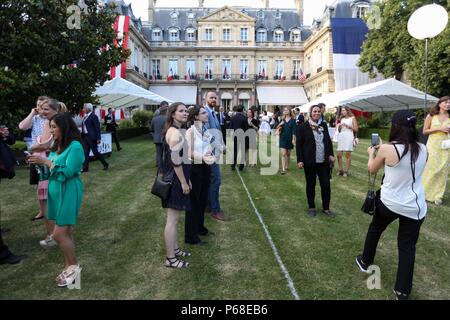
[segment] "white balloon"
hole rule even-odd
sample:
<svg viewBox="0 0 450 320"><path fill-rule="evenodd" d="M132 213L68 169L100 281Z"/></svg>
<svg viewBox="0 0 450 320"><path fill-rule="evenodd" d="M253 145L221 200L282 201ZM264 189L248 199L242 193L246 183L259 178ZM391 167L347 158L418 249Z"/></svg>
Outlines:
<svg viewBox="0 0 450 320"><path fill-rule="evenodd" d="M417 39L422 40L428 38L432 38L436 36L442 32L445 28L448 22L448 14L445 8L439 5L435 4L429 4L421 7L414 12L409 19L408 24L408 31L411 36Z"/></svg>

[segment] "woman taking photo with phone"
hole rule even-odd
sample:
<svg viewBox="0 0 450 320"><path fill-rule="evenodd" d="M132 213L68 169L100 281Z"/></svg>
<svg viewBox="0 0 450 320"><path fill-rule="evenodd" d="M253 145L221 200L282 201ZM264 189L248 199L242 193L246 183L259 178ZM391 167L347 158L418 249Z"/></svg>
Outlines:
<svg viewBox="0 0 450 320"><path fill-rule="evenodd" d="M422 185L422 175L427 159L427 148L419 142L419 138L416 129L416 117L413 111L406 110L395 112L392 118L392 125L388 144L383 144L368 148L369 159L368 164L369 173L375 173L384 168L384 177L381 188L380 198L376 199L376 210L366 236L363 253L356 257L356 263L362 272L368 272L368 268L374 261L377 245L384 230L395 220L399 218L398 240L398 260L397 279L394 289L397 299L406 300L411 292L412 286L416 247L421 227L427 212L424 189Z"/></svg>

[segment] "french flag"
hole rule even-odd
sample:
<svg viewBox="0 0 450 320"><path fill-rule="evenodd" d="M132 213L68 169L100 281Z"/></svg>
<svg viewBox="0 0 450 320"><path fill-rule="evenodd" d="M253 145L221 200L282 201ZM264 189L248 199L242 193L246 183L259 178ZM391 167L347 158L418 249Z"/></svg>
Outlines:
<svg viewBox="0 0 450 320"><path fill-rule="evenodd" d="M352 18L332 18L331 21L332 39L333 45L333 59L336 91L352 88L379 80L369 79L368 74L362 73L357 65L360 55L362 46L368 32L368 27L362 19Z"/></svg>
<svg viewBox="0 0 450 320"><path fill-rule="evenodd" d="M129 38L128 31L129 33L130 16L117 16L114 25L114 29L117 35L121 34L123 38L120 40L116 38L114 41L114 45L119 45L121 41L122 46L126 49L128 48L128 42ZM116 77L126 78L126 60L119 65L111 67L110 72L110 78L113 79Z"/></svg>

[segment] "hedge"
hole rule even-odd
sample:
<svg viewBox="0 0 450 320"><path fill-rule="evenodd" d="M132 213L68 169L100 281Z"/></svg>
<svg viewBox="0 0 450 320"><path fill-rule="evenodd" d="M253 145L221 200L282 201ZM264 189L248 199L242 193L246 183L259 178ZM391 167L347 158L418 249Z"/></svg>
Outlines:
<svg viewBox="0 0 450 320"><path fill-rule="evenodd" d="M145 134L149 134L149 128L147 127L137 127L133 128L119 128L117 131L118 136L119 140L124 140L135 137L140 136Z"/></svg>
<svg viewBox="0 0 450 320"><path fill-rule="evenodd" d="M374 133L378 133L382 140L384 141L388 141L389 139L390 128L359 128L358 133L359 134L357 134L359 138L364 138L371 139L371 134Z"/></svg>

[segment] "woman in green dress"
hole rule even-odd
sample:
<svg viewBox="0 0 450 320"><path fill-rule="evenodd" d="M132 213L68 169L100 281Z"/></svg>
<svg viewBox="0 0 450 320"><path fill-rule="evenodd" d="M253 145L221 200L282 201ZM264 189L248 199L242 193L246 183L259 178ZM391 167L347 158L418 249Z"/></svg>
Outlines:
<svg viewBox="0 0 450 320"><path fill-rule="evenodd" d="M289 170L290 156L291 151L296 143L295 141L296 129L296 123L295 119L291 116L291 112L289 108L285 107L283 111L283 115L282 120L278 126L277 131L279 134L279 146L281 150L282 156L282 169L281 174L284 175Z"/></svg>
<svg viewBox="0 0 450 320"><path fill-rule="evenodd" d="M81 269L77 262L75 254L75 246L73 238L73 227L75 226L82 200L83 190L83 185L80 179L80 173L84 159L84 153L79 132L75 123L69 113L62 113L54 116L50 121L51 134L54 136L54 142L51 148L51 152L48 158L36 155L29 156L29 162L35 164L44 165L49 168L48 175L49 184L48 187L48 219L55 222L55 226L52 237L58 244L64 256L65 267L61 274L56 278L57 285L61 287L72 285L79 276Z"/></svg>

